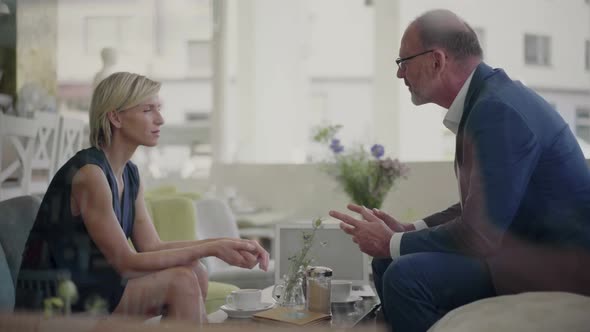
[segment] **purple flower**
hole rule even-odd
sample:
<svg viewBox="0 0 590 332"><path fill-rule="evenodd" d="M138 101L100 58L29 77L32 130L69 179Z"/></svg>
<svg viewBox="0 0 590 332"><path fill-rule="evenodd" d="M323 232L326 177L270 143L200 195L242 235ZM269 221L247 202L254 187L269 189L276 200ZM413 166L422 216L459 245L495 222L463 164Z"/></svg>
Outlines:
<svg viewBox="0 0 590 332"><path fill-rule="evenodd" d="M337 154L341 153L344 149L344 147L340 144L340 140L338 139L332 139L330 146L330 149L336 154Z"/></svg>
<svg viewBox="0 0 590 332"><path fill-rule="evenodd" d="M371 148L371 153L374 157L378 159L382 157L384 154L384 148L382 145L378 144L374 144Z"/></svg>

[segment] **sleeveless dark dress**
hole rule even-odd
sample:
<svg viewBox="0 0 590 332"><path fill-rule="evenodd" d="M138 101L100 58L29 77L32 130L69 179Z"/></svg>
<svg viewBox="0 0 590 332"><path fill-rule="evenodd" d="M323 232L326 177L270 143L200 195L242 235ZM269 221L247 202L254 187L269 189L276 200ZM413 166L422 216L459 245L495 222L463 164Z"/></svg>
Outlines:
<svg viewBox="0 0 590 332"><path fill-rule="evenodd" d="M112 205L122 230L127 238L131 237L135 212L135 202L139 188L139 176L137 168L132 162L127 162L123 173L124 189L120 202L118 198L118 188L115 176L103 152L95 148L90 148L80 151L65 164L54 176L44 197L26 245L22 265L22 269L66 269L70 271L72 280L78 288L79 299L72 309L74 311L83 311L85 300L96 294L107 301L110 313L114 310L121 298L126 282L108 263L89 235L81 216L72 216L71 209L72 179L79 169L86 165L91 164L99 166L105 174L113 196Z"/></svg>

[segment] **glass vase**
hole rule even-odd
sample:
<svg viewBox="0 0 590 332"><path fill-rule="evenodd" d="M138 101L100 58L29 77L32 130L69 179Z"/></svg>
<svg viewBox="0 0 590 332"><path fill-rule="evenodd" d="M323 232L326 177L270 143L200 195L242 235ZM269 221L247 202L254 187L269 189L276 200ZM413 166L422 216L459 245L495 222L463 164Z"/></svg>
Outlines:
<svg viewBox="0 0 590 332"><path fill-rule="evenodd" d="M289 278L285 276L280 283L276 285L273 289L272 296L279 306L290 308L294 311L300 311L305 309L305 300L303 286L303 282L302 278Z"/></svg>

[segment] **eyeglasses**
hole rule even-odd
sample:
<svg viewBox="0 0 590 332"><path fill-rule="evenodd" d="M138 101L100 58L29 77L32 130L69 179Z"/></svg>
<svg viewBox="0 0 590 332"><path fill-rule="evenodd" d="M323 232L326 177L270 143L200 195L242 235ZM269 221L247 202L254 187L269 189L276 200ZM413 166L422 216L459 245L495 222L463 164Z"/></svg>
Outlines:
<svg viewBox="0 0 590 332"><path fill-rule="evenodd" d="M397 64L399 69L403 70L405 68L404 63L405 62L421 55L423 55L434 51L436 50L432 49L430 50L424 51L420 53L410 56L402 58L400 57L395 60L396 64Z"/></svg>

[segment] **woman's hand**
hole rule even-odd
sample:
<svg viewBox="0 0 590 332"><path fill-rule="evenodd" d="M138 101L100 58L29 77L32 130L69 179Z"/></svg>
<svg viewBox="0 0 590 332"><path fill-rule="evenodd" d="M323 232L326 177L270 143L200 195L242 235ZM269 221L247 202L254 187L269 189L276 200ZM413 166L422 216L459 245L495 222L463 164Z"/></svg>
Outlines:
<svg viewBox="0 0 590 332"><path fill-rule="evenodd" d="M262 270L267 271L268 267L269 255L256 241L250 240L228 238L224 238L208 242L206 245L211 247L212 256L217 257L231 265L251 269L259 263Z"/></svg>

